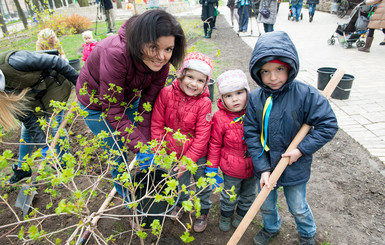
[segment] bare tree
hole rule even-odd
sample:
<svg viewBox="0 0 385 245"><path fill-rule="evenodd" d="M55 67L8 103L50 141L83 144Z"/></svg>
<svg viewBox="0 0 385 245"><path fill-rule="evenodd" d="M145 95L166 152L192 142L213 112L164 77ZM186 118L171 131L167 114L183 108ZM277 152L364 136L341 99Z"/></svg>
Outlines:
<svg viewBox="0 0 385 245"><path fill-rule="evenodd" d="M4 19L2 14L0 12L0 21L1 29L3 33L3 34L5 37L8 33L7 27Z"/></svg>
<svg viewBox="0 0 385 245"><path fill-rule="evenodd" d="M19 17L23 24L25 29L27 30L28 28L28 23L24 12L23 11L19 2L19 0L14 0L15 6L16 6Z"/></svg>
<svg viewBox="0 0 385 245"><path fill-rule="evenodd" d="M79 6L81 7L85 7L89 6L89 4L88 0L78 0Z"/></svg>

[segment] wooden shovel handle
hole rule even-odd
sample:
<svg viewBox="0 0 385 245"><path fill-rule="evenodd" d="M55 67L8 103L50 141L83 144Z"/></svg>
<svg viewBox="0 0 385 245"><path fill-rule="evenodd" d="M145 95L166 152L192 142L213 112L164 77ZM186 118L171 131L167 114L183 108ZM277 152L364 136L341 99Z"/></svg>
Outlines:
<svg viewBox="0 0 385 245"><path fill-rule="evenodd" d="M271 190L266 187L266 184L260 192L257 197L237 228L228 242L227 245L233 245L237 244L252 221L258 212L261 206L266 199L269 194ZM269 186L274 186L277 182L280 177L287 166L289 162L289 158L284 156L279 162L274 170L270 176L269 181ZM337 85L344 75L344 71L338 68L322 93L328 99L332 93ZM297 147L298 145L304 138L312 127L304 123L295 137L292 141L285 153L289 152Z"/></svg>

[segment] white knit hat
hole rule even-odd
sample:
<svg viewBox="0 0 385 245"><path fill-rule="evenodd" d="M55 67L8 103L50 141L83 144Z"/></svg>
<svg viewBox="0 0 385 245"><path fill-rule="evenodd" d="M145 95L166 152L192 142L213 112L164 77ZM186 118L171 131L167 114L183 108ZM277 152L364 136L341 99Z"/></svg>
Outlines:
<svg viewBox="0 0 385 245"><path fill-rule="evenodd" d="M236 91L243 89L246 89L248 93L249 91L250 93L250 87L249 87L246 75L243 71L242 71L238 69L234 70L230 70L223 73L217 78L217 83L218 91L221 97L224 94Z"/></svg>
<svg viewBox="0 0 385 245"><path fill-rule="evenodd" d="M84 40L86 36L87 38L87 36L91 38L93 41L93 38L92 31L84 31L82 34L83 40Z"/></svg>
<svg viewBox="0 0 385 245"><path fill-rule="evenodd" d="M190 69L198 71L209 77L208 78L207 81L209 81L211 77L213 68L213 64L212 59L200 53L196 52L190 52L192 53L188 53L184 60L183 65L180 70L179 74L181 75L184 69Z"/></svg>

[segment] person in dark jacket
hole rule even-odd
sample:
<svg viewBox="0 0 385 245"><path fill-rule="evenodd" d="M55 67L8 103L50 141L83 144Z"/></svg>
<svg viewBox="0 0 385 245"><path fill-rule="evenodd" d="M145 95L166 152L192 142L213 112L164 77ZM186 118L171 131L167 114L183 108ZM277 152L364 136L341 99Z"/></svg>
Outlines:
<svg viewBox="0 0 385 245"><path fill-rule="evenodd" d="M13 50L0 53L0 123L6 130L14 128L18 126L18 121L22 122L18 164L13 166L14 173L7 183L13 184L31 176L31 171L30 167L25 160L26 155L32 156L34 147L42 148L43 157L48 149L45 134L39 125L38 118L45 118L48 122L53 112L53 108L49 105L51 100L63 102L67 102L72 90L72 85L75 85L78 77L78 72L73 68L63 59L55 55L26 51L21 51ZM64 110L55 117L56 121L60 124L63 118ZM55 126L50 130L53 136L57 132L57 128ZM63 152L58 145L56 148L58 154ZM34 110L38 107L42 109L39 111Z"/></svg>
<svg viewBox="0 0 385 245"><path fill-rule="evenodd" d="M319 4L319 0L307 0L306 4L307 2L309 9L309 22L312 22L313 20L316 9L316 5Z"/></svg>
<svg viewBox="0 0 385 245"><path fill-rule="evenodd" d="M203 24L204 30L204 38L211 38L213 28L214 24L215 4L217 4L218 0L199 0L199 3L202 4L202 9L201 20L205 23Z"/></svg>
<svg viewBox="0 0 385 245"><path fill-rule="evenodd" d="M135 147L140 141L144 144L151 140L150 126L152 112L145 109L147 104L153 106L160 90L164 87L168 75L170 63L177 67L183 60L186 47L185 35L180 25L173 16L163 10L150 10L142 14L134 16L127 20L121 27L117 35L112 35L100 41L90 54L80 73L76 89L80 107L89 113L86 118L86 124L96 136L103 131L108 133L104 149L109 150L113 149L123 151L123 145L136 154L140 150ZM123 198L127 197L122 188L120 182L115 182L116 190ZM126 154L119 154L114 161L119 164L126 161ZM112 169L112 175L115 179L121 171L115 165ZM113 136L113 132L119 132L119 137ZM140 117L140 121L134 122Z"/></svg>
<svg viewBox="0 0 385 245"><path fill-rule="evenodd" d="M107 34L111 34L116 32L115 11L114 13L114 10L112 0L101 0L101 4L103 8L105 11L107 26Z"/></svg>
<svg viewBox="0 0 385 245"><path fill-rule="evenodd" d="M254 172L261 185L258 185L259 192L263 187L272 188L269 184L270 173L275 169L282 156L289 158L289 164L276 183L276 187L282 186L290 212L294 216L300 237L300 244L314 244L314 237L317 230L311 210L306 200L306 185L310 177L312 160L312 155L324 145L332 139L338 130L337 119L327 99L319 93L317 89L295 79L299 71L299 60L297 51L288 34L282 31L277 31L264 34L258 40L253 51L250 63L250 73L252 78L260 87L250 93L244 121L244 134L246 143L253 162ZM279 234L281 220L277 208L277 188L275 188L270 193L261 207L264 228L260 230L254 238L254 244L267 244L268 240ZM312 126L311 130L295 149L285 153L287 148L298 132L301 126L305 123Z"/></svg>

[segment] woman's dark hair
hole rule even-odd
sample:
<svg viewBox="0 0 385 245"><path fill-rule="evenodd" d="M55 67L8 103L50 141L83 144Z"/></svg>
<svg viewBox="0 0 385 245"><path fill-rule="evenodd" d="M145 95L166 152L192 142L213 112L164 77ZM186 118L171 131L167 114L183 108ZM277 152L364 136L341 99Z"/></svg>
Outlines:
<svg viewBox="0 0 385 245"><path fill-rule="evenodd" d="M172 15L163 10L149 10L142 14L131 17L127 23L125 36L127 40L126 47L127 51L134 60L139 61L143 60L143 49L142 51L143 44L150 43L156 43L158 38L165 36L175 36L175 45L170 61L173 66L178 67L183 62L186 46L186 41L184 32L181 26Z"/></svg>

